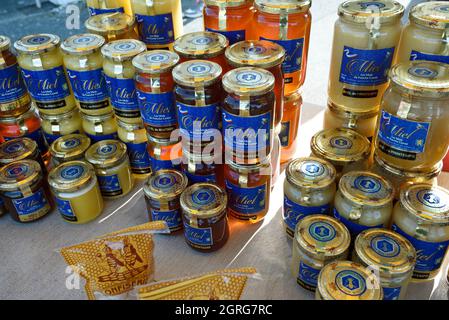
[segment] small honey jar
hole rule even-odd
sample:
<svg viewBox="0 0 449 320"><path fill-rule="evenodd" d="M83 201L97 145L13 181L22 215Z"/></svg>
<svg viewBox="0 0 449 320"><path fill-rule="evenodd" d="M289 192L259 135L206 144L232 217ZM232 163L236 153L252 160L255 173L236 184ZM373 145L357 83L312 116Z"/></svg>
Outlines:
<svg viewBox="0 0 449 320"><path fill-rule="evenodd" d="M79 160L85 160L85 153L90 146L91 142L90 138L85 135L81 134L71 134L59 138L53 142L50 148L51 160L53 167L56 167L62 163L70 161Z"/></svg>
<svg viewBox="0 0 449 320"><path fill-rule="evenodd" d="M14 162L27 159L37 161L41 166L43 173L46 174L46 167L37 145L35 141L31 139L23 137L24 138L13 139L0 144L0 167L8 164Z"/></svg>

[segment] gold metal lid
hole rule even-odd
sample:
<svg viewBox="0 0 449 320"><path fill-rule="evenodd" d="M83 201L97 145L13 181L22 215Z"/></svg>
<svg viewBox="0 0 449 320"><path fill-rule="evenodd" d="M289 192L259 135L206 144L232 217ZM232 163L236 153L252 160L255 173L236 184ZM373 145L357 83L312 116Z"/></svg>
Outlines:
<svg viewBox="0 0 449 320"><path fill-rule="evenodd" d="M0 52L2 52L10 49L11 43L10 38L6 36L0 35Z"/></svg>
<svg viewBox="0 0 449 320"><path fill-rule="evenodd" d="M214 83L220 80L220 77L222 73L222 67L216 63L204 60L190 60L177 65L173 70L173 77L175 82L182 85L193 87L198 86L206 86Z"/></svg>
<svg viewBox="0 0 449 320"><path fill-rule="evenodd" d="M354 120L361 119L367 119L375 117L377 117L379 113L379 109L380 108L376 107L370 110L353 110L346 107L342 105L338 105L329 100L328 101L328 109L339 117L341 118L354 119Z"/></svg>
<svg viewBox="0 0 449 320"><path fill-rule="evenodd" d="M122 40L116 40L106 44L102 47L101 51L103 56L114 61L119 61L117 62L132 60L134 57L143 52L146 51L146 44L138 40L132 39L124 39Z"/></svg>
<svg viewBox="0 0 449 320"><path fill-rule="evenodd" d="M55 168L51 170L49 174L48 179L49 184L53 191L57 192L66 193L75 192L81 189L91 182L92 180L96 178L94 167L90 164L84 161L70 161L61 164Z"/></svg>
<svg viewBox="0 0 449 320"><path fill-rule="evenodd" d="M449 191L441 187L435 186L428 184L420 183L422 184L415 184L401 190L400 195L400 201L402 206L412 215L424 222L435 224L449 224Z"/></svg>
<svg viewBox="0 0 449 320"><path fill-rule="evenodd" d="M35 34L33 35L28 35L23 37L19 40L14 43L14 47L18 52L26 54L37 54L49 51L55 49L59 46L60 42L59 36L51 34Z"/></svg>
<svg viewBox="0 0 449 320"><path fill-rule="evenodd" d="M63 160L64 161L68 161L78 159L82 157L90 146L91 142L90 138L85 135L81 134L70 134L61 137L57 139L51 144L50 149L50 153L54 158Z"/></svg>
<svg viewBox="0 0 449 320"><path fill-rule="evenodd" d="M126 144L120 141L116 140L103 140L95 143L86 151L85 156L86 160L97 168L109 168L121 163L127 159L128 159L127 150Z"/></svg>
<svg viewBox="0 0 449 320"><path fill-rule="evenodd" d="M68 111L60 114L49 115L45 114L40 114L39 116L43 119L41 120L55 121L59 121L73 117L75 114L79 114L79 110L75 105L75 107Z"/></svg>
<svg viewBox="0 0 449 320"><path fill-rule="evenodd" d="M262 12L273 14L289 14L300 13L305 12L309 10L312 4L312 0L255 0L255 8Z"/></svg>
<svg viewBox="0 0 449 320"><path fill-rule="evenodd" d="M166 201L178 197L186 188L188 184L188 180L187 176L183 173L176 170L167 169L163 169L152 173L148 178L145 183L143 188L144 192L149 198L158 200L162 200Z"/></svg>
<svg viewBox="0 0 449 320"><path fill-rule="evenodd" d="M402 91L413 96L430 97L449 97L449 66L443 63L426 61L409 61L411 62L401 63L393 66L390 71L390 80Z"/></svg>
<svg viewBox="0 0 449 320"><path fill-rule="evenodd" d="M367 0L349 0L344 2L339 6L338 15L342 18L351 22L358 23L365 23L372 18L379 18L379 23L381 24L393 22L400 20L404 13L405 9L403 5L396 1L388 0L379 0L375 1Z"/></svg>
<svg viewBox="0 0 449 320"><path fill-rule="evenodd" d="M61 45L61 49L64 53L74 55L87 55L99 51L106 41L105 38L100 35L94 34L85 33L81 34L74 35L70 37L63 41Z"/></svg>
<svg viewBox="0 0 449 320"><path fill-rule="evenodd" d="M226 49L225 54L228 63L234 67L242 67L247 66L258 67L266 69L282 64L285 58L285 51L283 47L273 42L264 40L257 41L253 40L247 40L245 41L237 42Z"/></svg>
<svg viewBox="0 0 449 320"><path fill-rule="evenodd" d="M313 157L309 157L305 158L300 158L292 160L288 165L286 169L286 180L293 185L301 188L320 189L326 188L335 182L336 174L336 170L332 164L324 160Z"/></svg>
<svg viewBox="0 0 449 320"><path fill-rule="evenodd" d="M218 33L205 31L199 32L194 32L186 34L178 38L174 43L173 50L182 57L193 59L206 59L214 57L224 53L229 44L228 39L223 35Z"/></svg>
<svg viewBox="0 0 449 320"><path fill-rule="evenodd" d="M19 160L21 161L16 161L9 164L0 169L0 190L6 192L10 191L14 191L25 187L29 187L38 180L42 178L42 170L39 163L33 160Z"/></svg>
<svg viewBox="0 0 449 320"><path fill-rule="evenodd" d="M324 215L309 215L300 221L297 226L295 232L295 243L310 256L324 262L331 258L335 258L344 254L348 251L351 240L351 236L346 226L334 218Z"/></svg>
<svg viewBox="0 0 449 320"><path fill-rule="evenodd" d="M449 22L449 5L447 1L433 1L427 2L420 3L413 7L410 12L409 17L411 21L415 23L429 28L436 29L445 30Z"/></svg>
<svg viewBox="0 0 449 320"><path fill-rule="evenodd" d="M379 270L381 277L396 277L404 275L411 272L414 268L416 260L416 252L412 244L404 237L390 230L375 228L366 230L359 234L355 241L354 249L358 257L364 265L372 267Z"/></svg>
<svg viewBox="0 0 449 320"><path fill-rule="evenodd" d="M343 196L350 201L358 205L365 206L378 207L386 205L392 202L394 197L394 189L390 182L378 175L370 172L358 171L353 171L343 175L339 182L339 189Z"/></svg>
<svg viewBox="0 0 449 320"><path fill-rule="evenodd" d="M253 2L253 0L204 0L206 6L217 6L225 8L230 7L236 7L248 4L252 4Z"/></svg>
<svg viewBox="0 0 449 320"><path fill-rule="evenodd" d="M119 35L124 33L130 30L134 27L135 21L134 17L120 12L113 12L111 13L107 13L95 15L88 18L85 23L85 27L89 32L99 34L103 36L112 35Z"/></svg>
<svg viewBox="0 0 449 320"><path fill-rule="evenodd" d="M151 50L153 51L144 52L140 54L133 58L132 63L133 65L139 72L153 74L158 74L167 72L171 70L179 63L180 57L176 53L166 50Z"/></svg>
<svg viewBox="0 0 449 320"><path fill-rule="evenodd" d="M226 73L223 77L223 87L225 91L238 95L253 96L266 94L274 89L275 79L272 73L261 68L247 67L240 68L234 69Z"/></svg>
<svg viewBox="0 0 449 320"><path fill-rule="evenodd" d="M343 128L338 128L334 129L328 129L320 131L312 137L311 146L312 151L315 156L331 161L331 162L343 165L352 162L363 160L369 157L371 150L371 144L368 139L354 130Z"/></svg>
<svg viewBox="0 0 449 320"><path fill-rule="evenodd" d="M7 141L0 144L0 164L3 165L16 161L25 159L29 157L38 151L38 146L35 141L25 137L14 139Z"/></svg>
<svg viewBox="0 0 449 320"><path fill-rule="evenodd" d="M349 261L336 261L328 264L322 269L318 277L318 284L317 289L319 293L324 300L382 300L383 296L383 290L377 277L364 267L357 263Z"/></svg>
<svg viewBox="0 0 449 320"><path fill-rule="evenodd" d="M226 210L227 204L227 195L221 188L213 184L205 183L198 183L189 187L181 194L180 203L184 213L197 218L202 219L210 218L219 216Z"/></svg>

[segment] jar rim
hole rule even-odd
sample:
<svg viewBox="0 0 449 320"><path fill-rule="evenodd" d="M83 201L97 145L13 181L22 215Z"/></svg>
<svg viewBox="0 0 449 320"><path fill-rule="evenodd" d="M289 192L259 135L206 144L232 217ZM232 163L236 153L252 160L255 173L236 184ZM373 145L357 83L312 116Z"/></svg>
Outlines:
<svg viewBox="0 0 449 320"><path fill-rule="evenodd" d="M115 40L110 42L106 44L101 48L101 52L104 58L117 62L129 61L139 54L147 50L146 44L139 40L131 39L123 39L119 40Z"/></svg>
<svg viewBox="0 0 449 320"><path fill-rule="evenodd" d="M175 66L172 72L173 78L176 83L182 85L189 87L205 86L210 85L219 81L222 74L222 69L220 65L216 63L210 61L202 60L191 60L179 64Z"/></svg>
<svg viewBox="0 0 449 320"><path fill-rule="evenodd" d="M312 0L282 0L278 1L272 0L255 0L255 8L259 11L266 13L273 14L287 14L302 13L307 12L311 8L312 4Z"/></svg>
<svg viewBox="0 0 449 320"><path fill-rule="evenodd" d="M242 67L231 70L223 76L222 83L224 90L229 93L241 96L257 96L266 94L272 91L275 86L275 79L272 73L264 69L252 67Z"/></svg>
<svg viewBox="0 0 449 320"><path fill-rule="evenodd" d="M253 0L204 0L206 6L217 6L225 8L234 7L238 7L244 5L249 5L253 4Z"/></svg>
<svg viewBox="0 0 449 320"><path fill-rule="evenodd" d="M52 34L42 33L40 34L34 34L25 36L20 39L14 43L14 48L19 52L23 54L38 54L50 51L56 49L59 45L61 41L59 36Z"/></svg>
<svg viewBox="0 0 449 320"><path fill-rule="evenodd" d="M174 199L181 195L182 192L187 188L188 184L188 179L186 175L182 172L176 170L170 169L163 169L151 173L149 177L146 180L143 189L145 194L150 198L158 200L164 200L169 201ZM165 181L158 181L163 179ZM167 187L163 185L169 185Z"/></svg>
<svg viewBox="0 0 449 320"><path fill-rule="evenodd" d="M108 168L113 167L122 163L128 159L127 149L126 144L120 141L116 140L103 140L95 143L89 147L85 154L86 160L95 167L102 168Z"/></svg>
<svg viewBox="0 0 449 320"><path fill-rule="evenodd" d="M284 61L286 52L283 47L273 42L265 40L246 40L244 41L238 42L228 47L225 52L225 56L228 63L234 67L241 67L248 66L257 67L265 69L271 68L275 66L280 66Z"/></svg>
<svg viewBox="0 0 449 320"><path fill-rule="evenodd" d="M322 159L314 157L306 157L302 158L298 158L290 161L286 169L286 180L295 187L313 189L324 189L335 183L336 175L336 169L331 163ZM313 169L309 170L305 166L312 166Z"/></svg>
<svg viewBox="0 0 449 320"><path fill-rule="evenodd" d="M416 24L433 29L443 30L447 29L447 26L449 22L449 7L447 1L433 1L431 2L426 2L420 3L414 6L411 10L409 16L410 21Z"/></svg>
<svg viewBox="0 0 449 320"><path fill-rule="evenodd" d="M216 185L208 183L196 183L185 189L182 193L180 198L180 202L183 212L193 218L194 217L198 219L206 219L221 216L226 211L227 203L227 195L221 188Z"/></svg>
<svg viewBox="0 0 449 320"><path fill-rule="evenodd" d="M42 168L38 162L34 160L25 159L13 162L6 165L0 169L0 190L4 192L19 190L21 190L24 188L29 188L37 181L43 178Z"/></svg>
<svg viewBox="0 0 449 320"><path fill-rule="evenodd" d="M212 58L224 53L229 44L229 40L223 35L219 33L207 31L201 31L197 32L188 33L176 39L173 45L173 50L180 56L191 59L203 59Z"/></svg>
<svg viewBox="0 0 449 320"><path fill-rule="evenodd" d="M132 63L138 72L144 73L155 74L159 74L171 71L178 63L180 59L179 55L177 53L166 50L151 50L139 54L132 59Z"/></svg>
<svg viewBox="0 0 449 320"><path fill-rule="evenodd" d="M61 45L61 49L64 53L72 55L86 55L94 53L100 51L102 46L104 45L106 41L104 37L100 35L96 34L88 33L82 33L84 34L79 34L71 36L63 41Z"/></svg>
<svg viewBox="0 0 449 320"><path fill-rule="evenodd" d="M90 146L91 142L90 138L88 136L81 134L71 134L60 137L53 142L50 147L50 154L55 158L65 160L63 161L73 160L85 153Z"/></svg>
<svg viewBox="0 0 449 320"><path fill-rule="evenodd" d="M339 17L347 21L359 24L364 24L374 17L379 19L380 24L382 24L400 21L404 13L405 9L403 5L396 1L392 0L378 0L374 1L366 0L348 0L342 3L341 3L338 9L338 13ZM377 10L373 10L375 6Z"/></svg>
<svg viewBox="0 0 449 320"><path fill-rule="evenodd" d="M62 163L50 171L48 178L48 181L50 186L54 192L62 193L66 193L75 192L83 188L96 178L94 167L88 162L79 160L75 160Z"/></svg>

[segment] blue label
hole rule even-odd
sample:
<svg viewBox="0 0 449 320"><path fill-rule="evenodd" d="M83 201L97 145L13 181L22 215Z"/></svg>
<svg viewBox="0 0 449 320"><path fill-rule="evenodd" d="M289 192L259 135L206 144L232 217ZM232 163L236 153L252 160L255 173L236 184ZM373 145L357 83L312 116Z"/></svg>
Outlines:
<svg viewBox="0 0 449 320"><path fill-rule="evenodd" d="M99 176L97 176L101 191L103 195L109 196L113 196L122 194L122 189L119 180L118 175L114 174L115 175L103 176L97 175Z"/></svg>
<svg viewBox="0 0 449 320"><path fill-rule="evenodd" d="M78 179L84 174L85 170L82 165L69 165L71 166L66 166L62 171L61 169L60 176L64 179L70 181L72 181Z"/></svg>
<svg viewBox="0 0 449 320"><path fill-rule="evenodd" d="M147 144L148 143L145 142L137 144L131 143L126 143L128 153L130 161L130 164L132 168L143 169L149 168L151 167L151 163L149 154L147 150Z"/></svg>
<svg viewBox="0 0 449 320"><path fill-rule="evenodd" d="M177 124L177 119L174 93L170 92L157 94L151 93L145 93L141 91L137 91L138 100L139 102L140 112L144 123L150 126L160 127L164 127L173 126Z"/></svg>
<svg viewBox="0 0 449 320"><path fill-rule="evenodd" d="M71 221L77 221L77 219L73 211L70 201L64 200L57 197L55 197L56 202L58 209L58 210L63 218L66 220Z"/></svg>
<svg viewBox="0 0 449 320"><path fill-rule="evenodd" d="M144 42L149 45L160 45L169 44L174 42L174 30L172 13L165 14L148 16L137 14L135 15L138 26L140 40Z"/></svg>
<svg viewBox="0 0 449 320"><path fill-rule="evenodd" d="M91 140L91 145L97 142L105 140L118 140L118 135L115 131L115 133L103 135L93 135L86 133L86 134Z"/></svg>
<svg viewBox="0 0 449 320"><path fill-rule="evenodd" d="M152 221L165 221L170 229L174 229L179 228L182 226L182 218L180 210L163 211L159 211L151 208L150 212Z"/></svg>
<svg viewBox="0 0 449 320"><path fill-rule="evenodd" d="M298 282L302 285L309 287L309 289L313 289L317 287L318 277L320 270L311 267L301 261L300 260L299 269L299 270L297 278Z"/></svg>
<svg viewBox="0 0 449 320"><path fill-rule="evenodd" d="M38 190L38 191L30 196L19 199L12 199L12 203L14 206L19 216L25 216L33 214L47 206L48 204L45 194L42 188Z"/></svg>
<svg viewBox="0 0 449 320"><path fill-rule="evenodd" d="M38 147L42 155L46 154L48 150L48 144L45 138L45 134L43 130L40 128L34 131L35 132L25 134L23 137L26 137L31 139L35 141L38 145ZM18 138L19 137L3 137L5 141L7 141Z"/></svg>
<svg viewBox="0 0 449 320"><path fill-rule="evenodd" d="M235 44L235 43L243 41L246 39L246 32L245 30L225 31L217 30L209 28L206 28L206 32L207 31L218 33L224 35L229 41L229 45Z"/></svg>
<svg viewBox="0 0 449 320"><path fill-rule="evenodd" d="M216 176L215 174L205 175L200 175L192 173L187 170L183 170L183 171L186 175L187 176L190 183L190 184L201 183L212 183L216 184L217 182Z"/></svg>
<svg viewBox="0 0 449 320"><path fill-rule="evenodd" d="M338 273L335 277L335 284L338 289L339 290L347 295L354 296L360 296L364 294L367 289L367 285L365 277L361 274L355 271L351 270L343 270Z"/></svg>
<svg viewBox="0 0 449 320"><path fill-rule="evenodd" d="M213 246L212 229L210 228L196 228L184 223L185 236L188 241L195 245L202 246Z"/></svg>
<svg viewBox="0 0 449 320"><path fill-rule="evenodd" d="M178 116L178 121L182 135L189 138L191 140L200 141L208 141L213 140L214 132L219 129L220 117L220 104L218 103L200 107L187 105L177 102Z"/></svg>
<svg viewBox="0 0 449 320"><path fill-rule="evenodd" d="M258 213L265 210L267 205L266 200L268 190L266 185L255 187L240 187L233 184L226 180L226 187L229 199L228 200L228 206L234 211L239 214L243 216L247 215L250 216Z"/></svg>
<svg viewBox="0 0 449 320"><path fill-rule="evenodd" d="M117 12L124 13L124 9L123 7L111 8L98 8L88 7L88 11L90 16L92 16L107 13L112 13Z"/></svg>
<svg viewBox="0 0 449 320"><path fill-rule="evenodd" d="M137 97L135 84L133 79L118 79L109 77L105 73L105 78L110 97L111 99L111 103L115 109L125 112L139 112L139 106Z"/></svg>
<svg viewBox="0 0 449 320"><path fill-rule="evenodd" d="M19 68L17 64L13 65L0 70L0 103L11 103L25 95L27 92L22 78L20 75Z"/></svg>
<svg viewBox="0 0 449 320"><path fill-rule="evenodd" d="M33 99L40 102L52 102L63 99L70 95L70 92L63 66L60 66L52 69L36 71L22 69L22 74L29 92Z"/></svg>
<svg viewBox="0 0 449 320"><path fill-rule="evenodd" d="M370 245L371 249L377 254L382 257L386 258L390 258L390 259L395 257L398 256L401 251L401 247L399 243L394 239L388 236L377 236L371 240Z"/></svg>
<svg viewBox="0 0 449 320"><path fill-rule="evenodd" d="M399 298L401 291L402 287L392 288L383 287L383 300L399 300Z"/></svg>
<svg viewBox="0 0 449 320"><path fill-rule="evenodd" d="M382 228L385 226L382 224L374 226L367 226L356 223L340 215L336 208L335 210L334 208L334 217L339 220L347 227L353 237L364 231L369 229L376 228Z"/></svg>
<svg viewBox="0 0 449 320"><path fill-rule="evenodd" d="M230 148L235 152L257 152L263 150L270 150L271 146L270 144L271 140L271 112L256 116L251 116L245 117L232 114L226 111L222 111L223 121L223 134L226 147Z"/></svg>
<svg viewBox="0 0 449 320"><path fill-rule="evenodd" d="M428 61L439 62L449 64L449 56L438 55L432 54L427 54L412 50L410 58L411 61L415 61L419 60Z"/></svg>
<svg viewBox="0 0 449 320"><path fill-rule="evenodd" d="M179 170L180 168L180 164L174 165L172 161L173 160L161 160L154 158L150 156L150 158L151 168L153 172L156 172L163 169L174 169Z"/></svg>
<svg viewBox="0 0 449 320"><path fill-rule="evenodd" d="M108 90L106 86L106 83L102 69L91 70L87 71L78 71L67 69L67 73L72 87L75 98L79 101L85 103L90 103L94 102L103 101L108 98Z"/></svg>
<svg viewBox="0 0 449 320"><path fill-rule="evenodd" d="M314 207L308 207L300 205L291 200L285 194L284 199L284 213L283 218L288 228L292 231L294 231L298 222L308 215L317 214L330 214L330 205L326 205Z"/></svg>
<svg viewBox="0 0 449 320"><path fill-rule="evenodd" d="M288 74L296 72L302 70L302 63L304 47L304 38L295 39L291 40L275 40L263 38L261 36L261 40L267 40L278 44L284 48L286 52L285 60L284 61L282 67L284 74Z"/></svg>
<svg viewBox="0 0 449 320"><path fill-rule="evenodd" d="M391 66L394 54L395 48L389 48L374 50L365 50L357 49L345 46L343 51L343 55L340 76L340 82L357 86L375 86L387 83L388 79L388 72Z"/></svg>
<svg viewBox="0 0 449 320"><path fill-rule="evenodd" d="M281 130L279 134L279 138L281 143L281 146L285 148L289 146L290 142L290 121L286 121L288 122L282 122L281 125Z"/></svg>
<svg viewBox="0 0 449 320"><path fill-rule="evenodd" d="M46 140L49 146L50 145L54 142L54 141L63 136L62 134L50 134L44 131L44 135ZM80 133L79 130L74 131L76 132L69 133L72 134L76 134Z"/></svg>

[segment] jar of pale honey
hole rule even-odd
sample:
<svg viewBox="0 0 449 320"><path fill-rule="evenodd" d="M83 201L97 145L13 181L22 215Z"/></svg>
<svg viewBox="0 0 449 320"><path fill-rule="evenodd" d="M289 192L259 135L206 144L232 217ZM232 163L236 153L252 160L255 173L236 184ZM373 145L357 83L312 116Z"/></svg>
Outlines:
<svg viewBox="0 0 449 320"><path fill-rule="evenodd" d="M118 139L118 130L117 126L116 117L112 111L102 115L88 115L81 112L82 122L82 127L84 132L92 141L92 143L98 142L98 141L111 139L116 140Z"/></svg>
<svg viewBox="0 0 449 320"><path fill-rule="evenodd" d="M85 26L89 33L97 34L104 37L107 43L115 40L128 39L138 39L138 35L135 31L135 21L134 17L120 12L113 12L111 13L104 13L92 16L85 21Z"/></svg>
<svg viewBox="0 0 449 320"><path fill-rule="evenodd" d="M49 115L41 114L42 123L41 124L44 134L46 140L49 146L57 139L62 136L75 133L82 133L82 120L78 108L74 108L73 110L57 115Z"/></svg>

